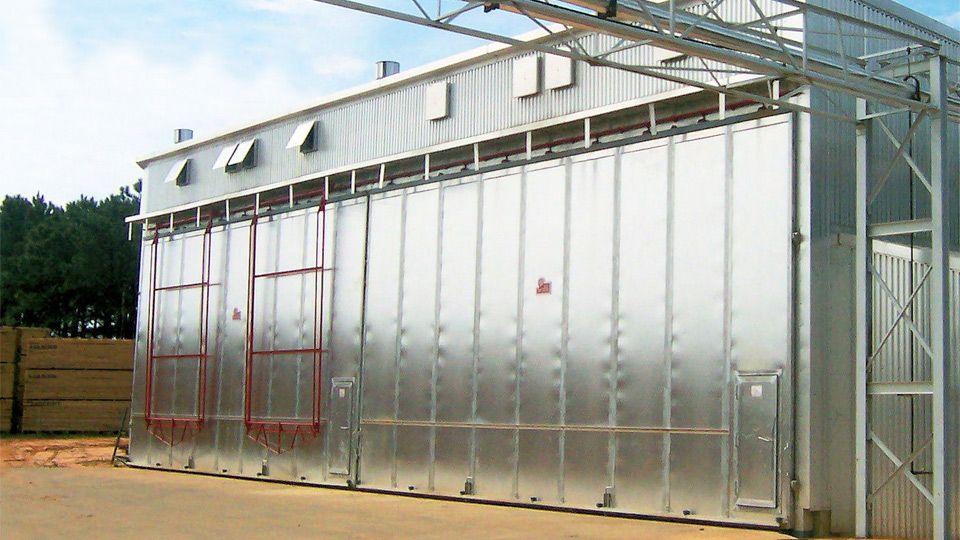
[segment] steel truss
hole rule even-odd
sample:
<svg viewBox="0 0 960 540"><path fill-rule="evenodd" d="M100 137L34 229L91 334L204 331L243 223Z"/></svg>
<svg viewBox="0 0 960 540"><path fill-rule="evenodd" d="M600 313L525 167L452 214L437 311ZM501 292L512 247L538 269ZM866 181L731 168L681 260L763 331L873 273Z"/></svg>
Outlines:
<svg viewBox="0 0 960 540"><path fill-rule="evenodd" d="M946 236L947 208L944 195L946 157L947 119L937 111L947 101L946 63L941 56L934 55L924 62L911 65L911 72L925 75L929 82L930 109L923 109L915 118L911 115L909 127L902 138L896 137L888 125L891 119L909 114L901 110L878 109L866 99L857 99L857 207L856 282L857 298L856 360L857 385L856 408L856 472L857 534L866 536L870 531L870 512L873 500L891 481L900 476L906 478L933 507L933 538L947 538L951 514L949 495L955 487L950 485L949 471L957 465L957 449L948 442L956 425L957 404L948 404L951 353L949 331L949 240ZM873 400L880 396L930 396L932 403L932 432L909 456L899 457L871 427ZM930 264L905 298L900 298L874 265L872 244L875 238L910 235L931 248ZM929 216L895 222L881 222L871 219L871 205L883 191L895 167L904 162L919 181L930 204ZM906 327L911 337L930 361L930 380L878 381L874 374L875 361L888 347L895 330L901 326ZM897 311L892 324L879 335L871 335L874 299L877 294L887 298ZM906 149L921 131L929 136L930 164L926 170L917 164ZM933 465L929 486L912 472L910 465L930 448ZM871 456L876 450L894 465L894 471L885 478L870 478ZM894 152L879 164L871 160L880 147L874 140L880 133L893 144ZM919 305L918 296L925 287L929 289L928 313ZM916 322L929 315L929 326L925 333Z"/></svg>
<svg viewBox="0 0 960 540"><path fill-rule="evenodd" d="M939 52L941 44L797 0L765 0L777 9L764 11L756 0L748 0L756 18L725 20L718 12L728 0L676 0L660 3L643 0L572 0L568 1L514 0L495 2L459 1L460 7L444 13L440 8L451 0L438 2L437 16L429 15L423 0L409 0L407 11L383 8L370 1L340 0L314 0L320 2L491 41L578 60L596 66L610 67L785 109L818 114L855 124L855 117L812 110L789 99L792 95L779 95L774 84L764 95L746 90L745 81L790 81L798 85L809 85L918 112L931 107L925 92L917 99L914 85L898 76L897 67ZM455 22L465 13L476 10L513 12L532 21L546 33L556 35L556 40L523 40ZM652 65L631 63L617 57L620 52L643 46L669 50L696 60L694 66L668 62ZM843 38L853 37L902 42L904 49L879 55L855 55L846 49ZM819 26L834 28L835 47L808 45L804 35L810 17L816 18ZM613 45L586 44L582 38L584 30L614 37ZM952 117L960 121L960 93L944 101Z"/></svg>
<svg viewBox="0 0 960 540"><path fill-rule="evenodd" d="M798 0L763 0L747 0L752 16L735 18L724 14L724 6L736 0L548 0L458 1L454 9L443 9L450 1L439 0L428 9L426 0L408 0L406 10L384 8L371 1L315 0L324 3L548 54L661 79L719 94L747 100L783 109L820 115L855 125L857 135L856 366L856 533L863 536L869 534L869 507L874 496L899 474L908 479L933 506L933 537L946 538L951 517L948 496L953 488L946 473L959 462L957 450L948 444L957 412L946 403L949 372L946 211L944 192L947 122L960 120L960 83L947 80L947 65L960 66L956 59L944 57L940 43ZM873 285L899 307L895 325L906 325L932 361L931 381L876 381L869 376L873 361L888 342L894 328L877 337L870 334ZM871 395L932 395L933 417L931 437L909 456L899 457L870 428ZM931 266L907 299L898 298L872 265L872 239L894 235L919 235L932 252ZM891 224L872 220L869 209L901 162L906 163L929 194L931 215ZM526 18L543 30L546 39L522 40L459 22L465 13L481 10L510 12ZM791 100L794 92L779 94L781 81L793 88L815 87L827 91L826 96L841 94L858 100L855 114L815 110ZM640 47L654 47L685 55L689 62L630 63L619 53ZM876 483L869 478L868 450L871 444L895 465L893 476ZM934 455L931 488L910 471L909 464L929 447ZM844 38L900 44L896 49L864 55L848 51ZM920 132L930 144L931 165L924 171L905 149ZM878 174L871 161L881 147L872 143L877 131L893 141L896 150ZM920 287L930 287L929 328L924 334L917 325L920 306L915 301ZM906 136L898 138L885 122L898 114L914 118ZM613 37L604 44L582 39L589 32ZM767 82L765 91L757 92L758 83ZM889 12L889 18L911 25ZM826 36L833 39L807 39L812 36Z"/></svg>

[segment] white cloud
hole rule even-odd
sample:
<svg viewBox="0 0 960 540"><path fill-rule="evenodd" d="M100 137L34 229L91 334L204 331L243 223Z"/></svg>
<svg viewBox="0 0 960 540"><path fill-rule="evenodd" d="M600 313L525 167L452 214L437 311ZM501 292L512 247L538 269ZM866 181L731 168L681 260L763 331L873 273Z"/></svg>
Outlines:
<svg viewBox="0 0 960 540"><path fill-rule="evenodd" d="M369 72L371 79L374 74L374 65L365 59L353 56L343 55L339 56L331 55L318 58L313 64L313 68L314 72L321 76L357 77L363 73Z"/></svg>
<svg viewBox="0 0 960 540"><path fill-rule="evenodd" d="M200 137L290 109L344 85L335 75L356 75L366 64L356 56L328 54L323 62L316 61L315 72L328 78L323 85L315 84L316 75L292 73L307 80L292 81L288 68L278 61L285 51L275 51L256 69L245 69L245 59L230 56L230 47L202 49L187 57L161 57L140 43L123 43L104 38L82 54L57 27L52 7L43 1L23 3L16 16L0 15L0 69L5 84L0 85L0 155L4 156L0 182L2 194L43 194L60 205L84 194L103 197L132 182L144 174L133 161L147 153L171 146L174 127L190 127ZM283 0L254 0L278 10L294 4ZM269 49L269 42L258 47Z"/></svg>
<svg viewBox="0 0 960 540"><path fill-rule="evenodd" d="M264 11L287 14L296 13L306 13L311 11L311 8L317 7L309 2L302 0L244 0L244 5L250 9Z"/></svg>
<svg viewBox="0 0 960 540"><path fill-rule="evenodd" d="M946 24L955 28L960 29L960 10L953 13L939 17L940 20Z"/></svg>
<svg viewBox="0 0 960 540"><path fill-rule="evenodd" d="M306 0L233 0L216 4L196 2L167 8L165 2L123 4L122 9L94 0L74 0L72 12L49 0L32 0L19 5L16 13L0 10L0 174L0 195L42 193L59 205L84 194L103 198L144 175L134 160L171 145L174 128L192 128L199 138L286 111L355 84L372 80L374 59L399 60L405 69L474 46L480 42Z"/></svg>

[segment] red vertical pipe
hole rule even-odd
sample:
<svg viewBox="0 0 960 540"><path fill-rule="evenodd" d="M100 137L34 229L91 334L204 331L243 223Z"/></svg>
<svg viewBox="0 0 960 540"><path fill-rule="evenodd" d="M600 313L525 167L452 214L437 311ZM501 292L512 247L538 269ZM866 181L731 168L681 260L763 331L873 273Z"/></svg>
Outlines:
<svg viewBox="0 0 960 540"><path fill-rule="evenodd" d="M151 247L151 275L150 280L151 284L150 315L148 319L147 340L146 377L145 406L145 418L148 428L152 419L152 387L154 355L154 331L157 293L156 289L157 279L157 266L158 244L159 235L155 233Z"/></svg>
<svg viewBox="0 0 960 540"><path fill-rule="evenodd" d="M209 320L210 287L212 240L212 220L209 220L203 235L201 269L201 316L200 355L198 365L198 408L197 415L198 423L202 425L205 419L206 371L208 354Z"/></svg>
<svg viewBox="0 0 960 540"><path fill-rule="evenodd" d="M256 259L256 236L258 216L256 214L252 217L250 228L248 282L247 317L247 344L245 374L245 421L249 429L252 416L252 410L251 406L252 392L253 347L254 315L253 308L254 304Z"/></svg>
<svg viewBox="0 0 960 540"><path fill-rule="evenodd" d="M325 254L325 199L321 198L317 214L317 237L315 259L315 267L319 270L315 271L315 293L314 318L315 322L314 345L314 369L312 398L313 402L313 427L315 431L319 429L320 417L320 403L322 391L322 384L320 378L322 374L322 353L321 349L323 341L323 323L324 281L323 277Z"/></svg>

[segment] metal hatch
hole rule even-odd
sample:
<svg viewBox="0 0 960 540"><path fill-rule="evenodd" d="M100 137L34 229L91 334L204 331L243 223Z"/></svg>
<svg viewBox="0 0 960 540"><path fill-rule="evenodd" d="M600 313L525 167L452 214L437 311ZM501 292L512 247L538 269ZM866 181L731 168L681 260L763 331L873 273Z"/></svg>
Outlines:
<svg viewBox="0 0 960 540"><path fill-rule="evenodd" d="M330 436L328 450L328 465L330 474L349 475L352 454L353 414L353 394L354 378L334 378L332 381L329 422Z"/></svg>
<svg viewBox="0 0 960 540"><path fill-rule="evenodd" d="M738 373L736 377L736 394L735 455L736 465L735 488L735 502L738 507L776 508L778 504L777 489L778 453L778 409L779 375Z"/></svg>

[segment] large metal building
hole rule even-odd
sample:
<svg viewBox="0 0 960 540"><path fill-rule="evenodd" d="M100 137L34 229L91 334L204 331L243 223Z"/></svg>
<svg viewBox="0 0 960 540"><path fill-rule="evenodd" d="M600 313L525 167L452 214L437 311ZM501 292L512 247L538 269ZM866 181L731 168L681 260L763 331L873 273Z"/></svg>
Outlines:
<svg viewBox="0 0 960 540"><path fill-rule="evenodd" d="M942 252L959 247L958 130L946 113L958 78L959 32L885 0L831 0L820 2L720 0L670 12L670 23L690 16L745 28L779 27L768 36L813 57L836 43L863 67L915 87L918 105L866 107L864 99L785 77L760 75L656 41L623 46L623 36L581 28L542 31L383 78L296 111L214 136L186 141L139 161L146 172L140 213L129 221L144 224L130 454L134 466L530 505L780 528L909 537L960 537L957 421L960 255ZM864 187L874 187L869 208L860 199Z"/></svg>

